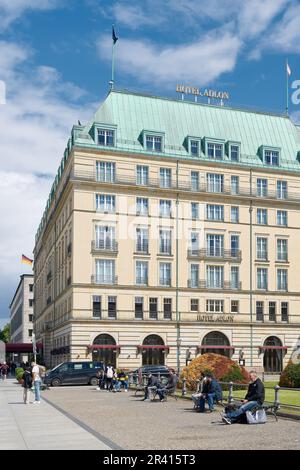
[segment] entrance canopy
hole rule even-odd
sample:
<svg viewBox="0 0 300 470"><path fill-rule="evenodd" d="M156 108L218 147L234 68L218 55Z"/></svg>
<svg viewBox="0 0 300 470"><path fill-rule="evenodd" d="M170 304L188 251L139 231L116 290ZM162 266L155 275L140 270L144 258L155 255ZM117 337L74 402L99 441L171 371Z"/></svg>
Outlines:
<svg viewBox="0 0 300 470"><path fill-rule="evenodd" d="M6 353L33 353L33 344L31 343L6 343L5 347L6 351ZM43 348L43 343L37 343L37 350L42 350Z"/></svg>
<svg viewBox="0 0 300 470"><path fill-rule="evenodd" d="M112 344L93 344L88 346L88 349L94 350L101 349L120 349L120 345Z"/></svg>

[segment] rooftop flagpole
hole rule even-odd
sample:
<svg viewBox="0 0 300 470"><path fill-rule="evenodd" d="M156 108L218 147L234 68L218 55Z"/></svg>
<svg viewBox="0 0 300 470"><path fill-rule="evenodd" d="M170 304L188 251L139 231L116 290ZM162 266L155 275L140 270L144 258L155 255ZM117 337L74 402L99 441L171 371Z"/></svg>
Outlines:
<svg viewBox="0 0 300 470"><path fill-rule="evenodd" d="M289 77L291 74L291 70L288 61L288 59L286 59L286 114L288 117L289 113Z"/></svg>
<svg viewBox="0 0 300 470"><path fill-rule="evenodd" d="M111 75L111 79L109 83L110 84L110 88L111 92L114 88L115 79L114 81L115 70L115 45L118 39L118 38L115 33L114 26L112 26L112 60Z"/></svg>

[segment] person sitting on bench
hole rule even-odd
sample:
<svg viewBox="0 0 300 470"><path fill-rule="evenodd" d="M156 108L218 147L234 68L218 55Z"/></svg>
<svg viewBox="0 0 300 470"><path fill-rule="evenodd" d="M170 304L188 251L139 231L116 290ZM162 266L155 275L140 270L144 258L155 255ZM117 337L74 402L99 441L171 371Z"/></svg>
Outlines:
<svg viewBox="0 0 300 470"><path fill-rule="evenodd" d="M170 369L168 381L166 385L162 388L157 389L157 393L159 396L161 402L163 402L165 398L166 395L171 393L175 392L177 385L178 378L177 377L174 370Z"/></svg>
<svg viewBox="0 0 300 470"><path fill-rule="evenodd" d="M160 387L161 386L159 381L158 378L154 376L150 373L148 376L148 379L147 384L145 387L145 393L143 401L150 400L149 393L150 395L151 390L155 388L155 389Z"/></svg>
<svg viewBox="0 0 300 470"><path fill-rule="evenodd" d="M242 405L236 410L230 411L226 413L221 413L222 421L227 424L231 424L237 422L246 411L250 411L254 408L263 404L265 397L265 391L264 386L262 382L258 377L256 371L252 370L249 375L250 375L250 382L247 393L244 400L242 400Z"/></svg>
<svg viewBox="0 0 300 470"><path fill-rule="evenodd" d="M222 396L222 389L220 383L214 378L212 373L206 373L206 380L204 384L201 396L199 400L199 412L204 414L205 410L205 401L207 400L210 412L214 412L214 402L221 402L223 397Z"/></svg>

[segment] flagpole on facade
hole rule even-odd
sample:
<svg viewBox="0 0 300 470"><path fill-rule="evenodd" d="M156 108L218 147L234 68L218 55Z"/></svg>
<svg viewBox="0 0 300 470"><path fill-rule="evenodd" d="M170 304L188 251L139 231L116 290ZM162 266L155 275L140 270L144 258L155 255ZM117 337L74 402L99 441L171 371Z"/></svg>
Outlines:
<svg viewBox="0 0 300 470"><path fill-rule="evenodd" d="M111 92L114 88L115 79L114 81L115 70L115 45L118 39L118 38L115 33L114 26L112 26L112 58L111 75L111 79L109 83L110 84L110 88Z"/></svg>

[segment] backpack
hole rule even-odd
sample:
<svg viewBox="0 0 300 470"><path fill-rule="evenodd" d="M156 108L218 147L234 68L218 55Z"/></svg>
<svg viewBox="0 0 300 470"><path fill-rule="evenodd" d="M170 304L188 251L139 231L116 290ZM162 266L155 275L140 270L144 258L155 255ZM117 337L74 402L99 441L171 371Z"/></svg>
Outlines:
<svg viewBox="0 0 300 470"><path fill-rule="evenodd" d="M265 424L267 420L267 418L266 413L264 409L259 409L253 413L250 410L246 411L246 416L248 425L249 424Z"/></svg>
<svg viewBox="0 0 300 470"><path fill-rule="evenodd" d="M114 374L113 369L112 367L108 367L107 370L107 378L113 378L113 372Z"/></svg>

